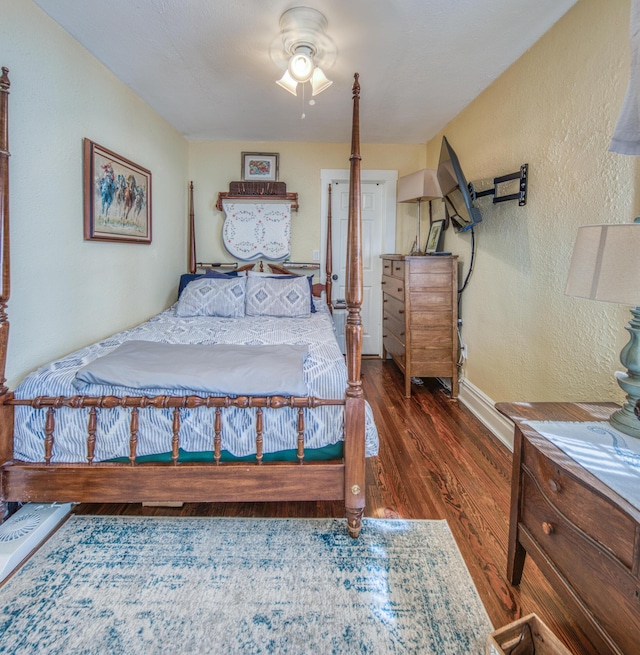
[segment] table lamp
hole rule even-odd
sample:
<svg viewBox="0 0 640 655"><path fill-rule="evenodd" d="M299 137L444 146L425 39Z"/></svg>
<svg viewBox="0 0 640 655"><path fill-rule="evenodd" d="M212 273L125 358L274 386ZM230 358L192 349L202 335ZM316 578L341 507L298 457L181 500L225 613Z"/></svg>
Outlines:
<svg viewBox="0 0 640 655"><path fill-rule="evenodd" d="M628 371L615 373L618 383L627 396L622 408L614 412L610 418L611 426L630 436L640 438L640 421L634 414L634 409L640 398L640 240L640 218L636 218L634 223L626 224L591 225L579 227L575 243L565 293L569 295L631 306L632 318L626 328L630 334L630 340L620 353L620 361Z"/></svg>
<svg viewBox="0 0 640 655"><path fill-rule="evenodd" d="M417 201L418 207L417 230L416 234L415 251L410 254L424 254L421 249L420 222L421 224L421 201L442 198L442 194L437 177L437 171L434 169L423 169L399 178L397 190L397 202L400 203Z"/></svg>

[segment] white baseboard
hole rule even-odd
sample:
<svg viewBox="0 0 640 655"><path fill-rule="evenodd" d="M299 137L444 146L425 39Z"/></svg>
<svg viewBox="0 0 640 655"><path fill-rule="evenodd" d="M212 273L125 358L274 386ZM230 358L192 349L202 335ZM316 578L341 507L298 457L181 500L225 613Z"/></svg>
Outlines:
<svg viewBox="0 0 640 655"><path fill-rule="evenodd" d="M496 410L494 401L467 380L462 379L459 384L459 392L458 399L502 442L513 452L513 444L514 424Z"/></svg>

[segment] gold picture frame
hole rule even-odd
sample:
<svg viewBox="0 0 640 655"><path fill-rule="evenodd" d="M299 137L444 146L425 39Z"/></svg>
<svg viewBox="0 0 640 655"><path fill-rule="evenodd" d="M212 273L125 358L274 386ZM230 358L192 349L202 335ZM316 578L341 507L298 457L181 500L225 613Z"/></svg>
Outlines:
<svg viewBox="0 0 640 655"><path fill-rule="evenodd" d="M84 239L88 240L145 244L150 244L152 239L151 189L152 176L150 171L86 138L84 142Z"/></svg>

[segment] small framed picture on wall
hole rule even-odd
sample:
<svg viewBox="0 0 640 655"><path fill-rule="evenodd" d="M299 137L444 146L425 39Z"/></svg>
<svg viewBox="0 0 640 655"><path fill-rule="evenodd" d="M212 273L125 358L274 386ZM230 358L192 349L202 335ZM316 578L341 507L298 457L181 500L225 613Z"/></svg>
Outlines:
<svg viewBox="0 0 640 655"><path fill-rule="evenodd" d="M425 250L426 254L437 252L439 249L441 241L444 224L445 220L437 220L431 224Z"/></svg>
<svg viewBox="0 0 640 655"><path fill-rule="evenodd" d="M258 153L242 152L242 166L241 179L244 181L258 180L259 181L278 181L279 153Z"/></svg>

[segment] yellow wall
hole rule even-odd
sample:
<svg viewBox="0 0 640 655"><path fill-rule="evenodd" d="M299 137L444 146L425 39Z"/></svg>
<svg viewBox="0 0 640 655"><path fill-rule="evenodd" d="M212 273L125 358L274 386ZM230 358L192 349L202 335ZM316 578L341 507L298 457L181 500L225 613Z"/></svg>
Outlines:
<svg viewBox="0 0 640 655"><path fill-rule="evenodd" d="M484 189L493 177L517 170L526 161L530 167L528 204L523 208L512 202L493 206L489 198L478 199L485 219L477 228L477 255L474 273L462 299L463 341L468 344L468 360L463 371L466 379L495 401L623 400L612 373L619 368L618 355L628 336L624 328L630 317L628 308L564 296L564 289L576 230L582 224L631 222L640 209L637 159L607 152L628 81L630 1L580 0L547 34L443 130L457 154L468 179ZM446 232L445 248L459 254L465 275L469 265L470 233L455 234L451 229ZM428 166L437 166L442 134L427 143Z"/></svg>
<svg viewBox="0 0 640 655"><path fill-rule="evenodd" d="M349 169L350 144L297 143L287 142L202 142L189 143L189 162L190 178L194 183L194 211L196 220L197 260L203 262L236 261L225 249L221 239L224 214L215 208L218 192L228 191L229 181L240 180L241 152L279 152L279 179L287 183L287 190L299 194L299 211L292 214L291 241L292 245L291 260L311 262L313 251L320 248L321 169ZM362 170L397 170L402 175L423 167L424 145L373 145L362 144ZM405 221L399 210L397 224L401 234L406 223L415 232L415 218Z"/></svg>
<svg viewBox="0 0 640 655"><path fill-rule="evenodd" d="M10 68L11 88L9 106L11 238L11 298L7 307L10 324L7 376L11 388L32 368L143 320L165 308L176 293L179 273L184 271L187 250L185 220L188 145L181 135L164 121L32 2L0 0L0 65ZM149 245L89 242L83 240L82 138L86 137L152 171L153 244Z"/></svg>

